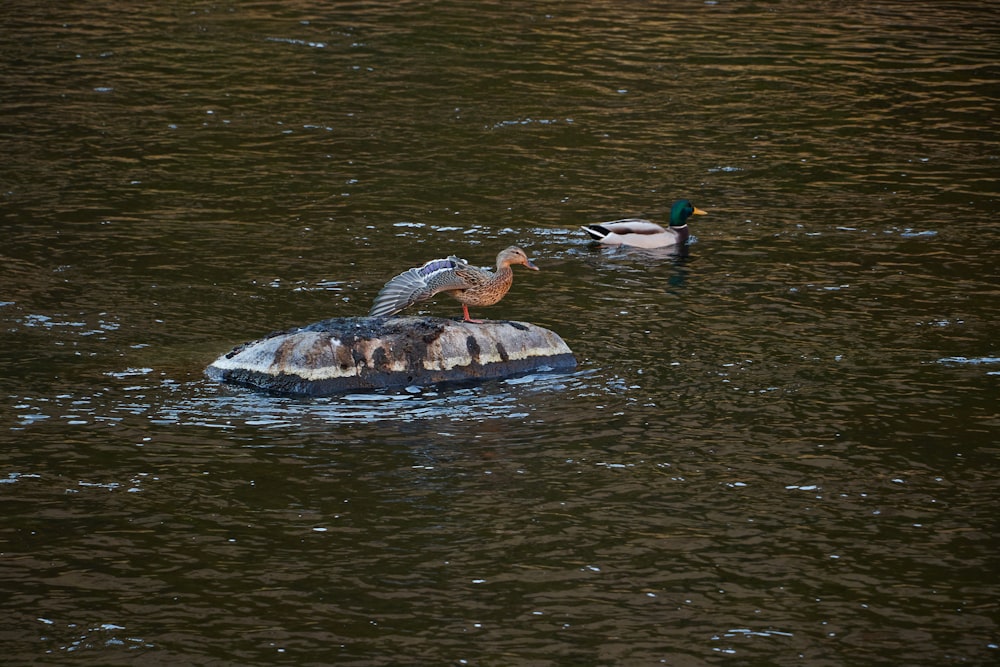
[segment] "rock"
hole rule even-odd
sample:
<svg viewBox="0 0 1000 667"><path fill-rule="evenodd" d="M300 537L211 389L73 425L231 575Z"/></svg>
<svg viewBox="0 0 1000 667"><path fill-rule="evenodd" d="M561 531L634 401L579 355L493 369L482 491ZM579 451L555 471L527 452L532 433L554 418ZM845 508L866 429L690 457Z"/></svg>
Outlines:
<svg viewBox="0 0 1000 667"><path fill-rule="evenodd" d="M206 371L211 378L276 392L320 396L355 390L480 380L503 377L543 370L566 370L576 367L575 357L561 338L552 331L528 323L490 319L480 324L430 317L332 318L300 328L270 334L262 339L244 344L219 357Z"/></svg>

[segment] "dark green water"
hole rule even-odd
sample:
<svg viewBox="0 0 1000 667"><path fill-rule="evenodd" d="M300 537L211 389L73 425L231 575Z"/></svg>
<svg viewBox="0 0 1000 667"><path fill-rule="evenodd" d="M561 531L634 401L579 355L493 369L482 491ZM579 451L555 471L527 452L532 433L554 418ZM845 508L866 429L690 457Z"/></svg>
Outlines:
<svg viewBox="0 0 1000 667"><path fill-rule="evenodd" d="M997 514L1000 425L999 20L990 2L622 2L610 3L169 3L51 8L17 0L0 7L0 612L0 647L10 664L427 665L895 665L996 664L1000 650ZM308 400L269 396L211 383L202 369L228 347L276 329L365 312L384 280L406 268L453 253L484 265L512 242L525 247L541 272L520 271L505 301L474 316L529 320L559 332L581 360L577 373L533 376L448 391L420 390ZM679 195L711 213L696 220L688 258L594 249L575 226L630 215L662 217ZM442 297L422 311L455 317L460 307Z"/></svg>

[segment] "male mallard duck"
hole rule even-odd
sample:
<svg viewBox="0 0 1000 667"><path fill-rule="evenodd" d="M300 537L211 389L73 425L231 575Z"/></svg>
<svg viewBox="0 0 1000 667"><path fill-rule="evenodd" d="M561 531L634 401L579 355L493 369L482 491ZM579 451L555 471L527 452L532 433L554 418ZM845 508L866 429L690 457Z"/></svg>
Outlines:
<svg viewBox="0 0 1000 667"><path fill-rule="evenodd" d="M637 218L623 219L597 224L586 225L581 228L593 239L607 245L623 245L644 248L657 248L685 244L689 236L687 221L692 214L703 215L707 213L695 207L686 198L675 202L671 209L669 227L665 228L648 220Z"/></svg>
<svg viewBox="0 0 1000 667"><path fill-rule="evenodd" d="M538 270L522 249L516 246L510 246L497 255L495 272L471 266L466 261L454 256L429 261L420 267L412 268L389 280L379 292L369 313L371 317L392 315L415 303L427 300L441 292L446 292L462 304L464 321L476 323L483 321L470 319L468 306L490 306L500 301L511 287L513 278L512 264L521 264L532 270Z"/></svg>

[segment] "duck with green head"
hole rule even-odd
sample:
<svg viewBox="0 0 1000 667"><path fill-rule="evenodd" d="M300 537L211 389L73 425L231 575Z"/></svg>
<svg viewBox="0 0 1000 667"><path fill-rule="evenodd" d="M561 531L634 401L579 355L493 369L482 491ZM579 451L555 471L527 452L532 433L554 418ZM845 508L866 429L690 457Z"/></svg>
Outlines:
<svg viewBox="0 0 1000 667"><path fill-rule="evenodd" d="M687 199L682 199L675 202L672 206L670 215L669 226L665 228L648 220L639 218L629 218L580 227L594 240L607 245L622 245L643 248L659 248L684 245L689 238L688 219L691 215L703 215L707 213L697 208Z"/></svg>

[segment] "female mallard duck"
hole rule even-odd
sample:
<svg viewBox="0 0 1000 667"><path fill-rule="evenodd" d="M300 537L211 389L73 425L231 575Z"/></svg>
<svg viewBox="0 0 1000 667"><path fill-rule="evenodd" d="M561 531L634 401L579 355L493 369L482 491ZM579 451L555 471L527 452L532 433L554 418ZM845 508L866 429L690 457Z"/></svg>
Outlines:
<svg viewBox="0 0 1000 667"><path fill-rule="evenodd" d="M671 209L669 227L665 228L648 220L633 218L583 226L582 229L593 239L607 245L623 245L644 248L658 248L685 244L689 236L687 221L692 214L703 215L707 213L695 207L686 198L675 202Z"/></svg>
<svg viewBox="0 0 1000 667"><path fill-rule="evenodd" d="M415 303L427 300L441 292L446 292L462 304L464 321L478 323L483 321L471 319L467 306L490 306L500 301L511 287L513 276L511 265L520 264L532 270L538 270L520 247L510 246L497 255L495 272L471 266L466 261L454 256L429 261L420 267L410 269L389 280L378 294L369 313L371 317L387 316L392 315Z"/></svg>

